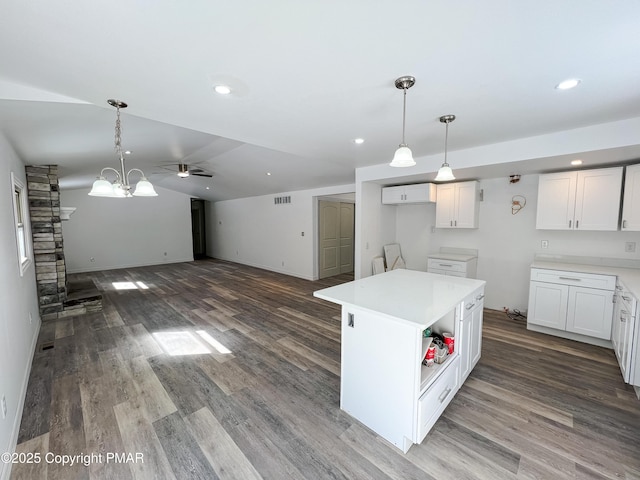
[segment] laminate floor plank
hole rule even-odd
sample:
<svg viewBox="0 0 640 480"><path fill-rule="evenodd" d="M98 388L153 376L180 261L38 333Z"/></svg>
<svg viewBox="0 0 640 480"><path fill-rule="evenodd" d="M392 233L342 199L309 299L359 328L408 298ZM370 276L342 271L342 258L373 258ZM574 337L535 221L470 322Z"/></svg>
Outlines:
<svg viewBox="0 0 640 480"><path fill-rule="evenodd" d="M168 459L150 420L146 417L144 411L128 402L118 404L113 408L124 447L124 452L134 454L142 454L143 462L133 462L128 464L136 480L172 480L176 479Z"/></svg>
<svg viewBox="0 0 640 480"><path fill-rule="evenodd" d="M406 455L340 409L341 312L338 306L313 297L313 291L353 279L347 274L312 282L225 261L211 260L85 273L77 278L93 281L103 293L103 311L42 324L29 378L18 440L18 451L69 454L144 453L144 463L94 463L88 466L14 466L11 478L82 479L192 478L305 480L344 479L406 480L475 479L640 479L640 404L632 388L623 383L613 351L526 330L526 322L510 320L503 312L485 309L482 358L421 445L413 445ZM114 282L132 282L137 289L117 290ZM53 349L41 350L51 341Z"/></svg>
<svg viewBox="0 0 640 480"><path fill-rule="evenodd" d="M52 387L49 439L48 451L58 455L77 455L85 452L86 445L84 431L84 423L79 381L76 375L66 375L54 379ZM89 480L89 471L83 464L67 465L55 461L48 465L47 473L49 478L56 480Z"/></svg>
<svg viewBox="0 0 640 480"><path fill-rule="evenodd" d="M48 476L48 463L44 457L49 450L49 433L44 434L19 443L15 453L20 454L32 455L24 457L25 461L18 461L12 465L11 479L16 480L47 480ZM39 457L39 461L35 461L37 454Z"/></svg>
<svg viewBox="0 0 640 480"><path fill-rule="evenodd" d="M232 480L262 480L263 478L255 468L208 408L203 408L186 417L185 420L190 430L210 464L221 479Z"/></svg>
<svg viewBox="0 0 640 480"><path fill-rule="evenodd" d="M171 467L177 479L210 480L218 480L218 476L200 448L198 443L189 431L188 427L178 413L174 413L154 422L153 425Z"/></svg>

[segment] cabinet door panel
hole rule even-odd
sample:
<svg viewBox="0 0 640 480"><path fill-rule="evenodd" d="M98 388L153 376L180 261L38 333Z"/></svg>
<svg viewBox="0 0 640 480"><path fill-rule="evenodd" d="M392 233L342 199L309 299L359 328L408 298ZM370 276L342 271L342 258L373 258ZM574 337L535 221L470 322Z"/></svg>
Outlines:
<svg viewBox="0 0 640 480"><path fill-rule="evenodd" d="M563 330L565 330L569 287L565 285L558 285L532 281L530 285L528 313L528 323Z"/></svg>
<svg viewBox="0 0 640 480"><path fill-rule="evenodd" d="M622 167L582 171L577 174L575 217L575 230L604 230L615 231L618 227L622 181Z"/></svg>
<svg viewBox="0 0 640 480"><path fill-rule="evenodd" d="M455 204L455 189L454 184L442 184L437 186L436 217L436 227L441 228L449 228L453 227L454 212Z"/></svg>
<svg viewBox="0 0 640 480"><path fill-rule="evenodd" d="M608 340L611 338L611 328L613 312L613 292L602 290L579 287L570 287L569 294L567 321L566 330L571 332L603 339Z"/></svg>
<svg viewBox="0 0 640 480"><path fill-rule="evenodd" d="M404 186L398 186L396 187L388 187L382 188L382 204L396 204L403 203L404 199Z"/></svg>
<svg viewBox="0 0 640 480"><path fill-rule="evenodd" d="M472 313L471 326L471 333L470 366L470 370L474 370L473 369L480 359L481 355L482 343L483 310L483 302L480 302Z"/></svg>
<svg viewBox="0 0 640 480"><path fill-rule="evenodd" d="M640 231L640 164L626 167L622 221L622 230L629 231Z"/></svg>
<svg viewBox="0 0 640 480"><path fill-rule="evenodd" d="M572 229L574 225L573 220L575 209L575 194L577 177L576 172L563 172L555 174L540 175L539 180L536 225L536 229L544 229L565 230Z"/></svg>
<svg viewBox="0 0 640 480"><path fill-rule="evenodd" d="M455 207L454 225L458 228L477 228L476 216L477 194L477 182L465 182L457 184L456 204Z"/></svg>

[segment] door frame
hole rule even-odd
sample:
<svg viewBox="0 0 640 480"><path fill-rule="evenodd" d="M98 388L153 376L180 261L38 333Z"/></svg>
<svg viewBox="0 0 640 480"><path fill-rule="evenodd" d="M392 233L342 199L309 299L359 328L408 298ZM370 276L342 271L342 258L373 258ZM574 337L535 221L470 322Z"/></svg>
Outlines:
<svg viewBox="0 0 640 480"><path fill-rule="evenodd" d="M319 279L320 263L320 241L319 237L320 233L319 224L319 217L320 213L319 204L320 201L329 201L343 203L349 203L354 204L354 215L357 216L357 212L355 196L355 192L344 192L346 193L339 194L316 196L314 197L313 206L313 253L314 257L313 268L313 279L314 281ZM354 243L353 254L354 276L355 274L355 247L357 240L357 230L355 227L355 217L354 219Z"/></svg>

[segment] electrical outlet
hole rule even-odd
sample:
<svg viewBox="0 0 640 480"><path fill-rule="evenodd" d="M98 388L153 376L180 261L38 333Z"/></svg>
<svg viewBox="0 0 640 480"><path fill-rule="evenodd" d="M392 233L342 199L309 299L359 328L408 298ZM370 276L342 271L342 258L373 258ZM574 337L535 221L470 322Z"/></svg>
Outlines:
<svg viewBox="0 0 640 480"><path fill-rule="evenodd" d="M541 243L541 248L543 249L547 249L549 245L549 241L547 240L542 240Z"/></svg>
<svg viewBox="0 0 640 480"><path fill-rule="evenodd" d="M5 395L3 395L1 399L1 406L2 414L2 418L5 419L7 415L7 407Z"/></svg>
<svg viewBox="0 0 640 480"><path fill-rule="evenodd" d="M625 245L625 252L632 253L636 251L636 242L626 242Z"/></svg>

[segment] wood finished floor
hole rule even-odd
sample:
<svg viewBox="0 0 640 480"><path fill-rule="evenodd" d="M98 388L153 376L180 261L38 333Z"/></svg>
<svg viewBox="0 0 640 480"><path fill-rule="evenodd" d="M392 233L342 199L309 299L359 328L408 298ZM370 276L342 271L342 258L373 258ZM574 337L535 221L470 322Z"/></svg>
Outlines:
<svg viewBox="0 0 640 480"><path fill-rule="evenodd" d="M482 359L423 443L412 447L406 456L339 409L340 328L338 307L312 297L313 290L348 280L346 276L311 282L226 262L206 260L196 262L94 273L90 275L104 293L104 312L43 324L31 371L17 452L69 454L144 453L144 464L98 463L62 467L58 464L14 465L11 479L307 479L640 479L640 402L622 380L612 351L527 331L524 323L511 320L500 312L485 310ZM212 354L169 356L163 348L189 345L208 348ZM203 331L233 353L224 355L203 340ZM113 282L130 282L148 289L115 290ZM48 342L54 342L54 349L40 350Z"/></svg>

